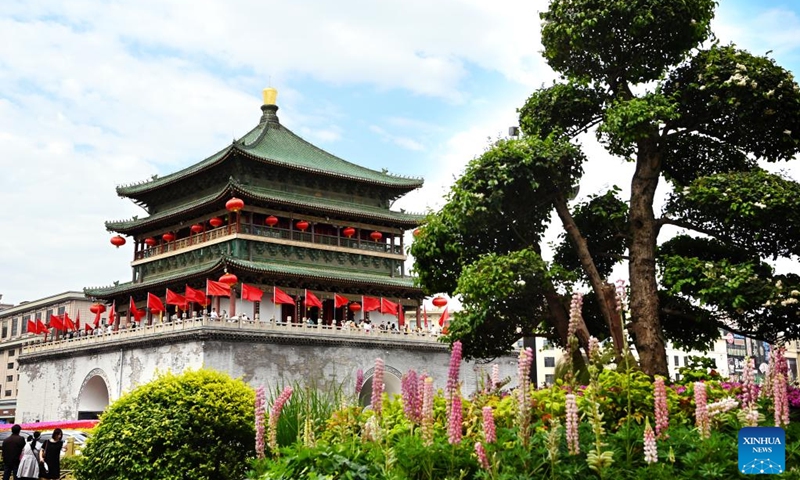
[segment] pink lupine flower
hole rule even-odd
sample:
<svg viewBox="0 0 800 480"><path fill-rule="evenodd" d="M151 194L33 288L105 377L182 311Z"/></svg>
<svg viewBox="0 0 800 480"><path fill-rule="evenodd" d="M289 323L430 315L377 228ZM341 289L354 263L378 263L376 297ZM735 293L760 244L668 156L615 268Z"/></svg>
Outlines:
<svg viewBox="0 0 800 480"><path fill-rule="evenodd" d="M529 436L530 416L530 400L529 396L530 386L530 371L533 358L533 354L531 348L526 348L521 350L518 358L518 379L519 385L517 389L518 412L518 417L519 431L525 446L527 442Z"/></svg>
<svg viewBox="0 0 800 480"><path fill-rule="evenodd" d="M423 373L418 376L417 399L416 404L418 405L420 422L422 420L424 407L424 394L425 382L428 377L427 373Z"/></svg>
<svg viewBox="0 0 800 480"><path fill-rule="evenodd" d="M380 358L376 358L375 363L372 380L372 390L371 405L372 409L375 413L376 417L380 418L382 405L382 395L384 387L384 383L383 379L385 366L384 361Z"/></svg>
<svg viewBox="0 0 800 480"><path fill-rule="evenodd" d="M417 389L419 384L417 374L415 370L411 369L403 375L401 382L401 390L405 415L412 423L419 424L421 413L421 405L417 404L419 398Z"/></svg>
<svg viewBox="0 0 800 480"><path fill-rule="evenodd" d="M644 434L644 446L645 462L649 464L655 463L658 461L657 448L656 437L653 430L650 425L648 420L646 423Z"/></svg>
<svg viewBox="0 0 800 480"><path fill-rule="evenodd" d="M433 414L433 401L434 397L433 384L433 379L427 376L424 380L423 392L422 415L422 435L424 445L429 446L433 444L433 425L434 421Z"/></svg>
<svg viewBox="0 0 800 480"><path fill-rule="evenodd" d="M491 379L492 385L492 389L497 388L500 383L500 380L499 365L493 363L492 368Z"/></svg>
<svg viewBox="0 0 800 480"><path fill-rule="evenodd" d="M750 410L756 402L759 396L758 387L755 382L755 367L753 358L748 357L746 358L742 377L742 408L745 410Z"/></svg>
<svg viewBox="0 0 800 480"><path fill-rule="evenodd" d="M666 389L663 377L657 376L654 383L655 429L656 436L659 438L668 438L666 431L669 425L669 415L667 401Z"/></svg>
<svg viewBox="0 0 800 480"><path fill-rule="evenodd" d="M774 417L775 426L779 427L784 426L788 426L789 422L789 408L787 387L787 383L783 373L778 373L773 379L773 395Z"/></svg>
<svg viewBox="0 0 800 480"><path fill-rule="evenodd" d="M627 301L627 294L625 286L626 283L624 279L619 279L615 282L616 296L616 305L617 311L621 311L624 307Z"/></svg>
<svg viewBox="0 0 800 480"><path fill-rule="evenodd" d="M598 339L594 336L590 336L589 341L589 346L588 357L590 361L595 362L599 360L600 356L600 347Z"/></svg>
<svg viewBox="0 0 800 480"><path fill-rule="evenodd" d="M462 343L459 341L455 341L452 347L450 362L449 366L445 397L447 405L447 415L450 416L450 411L452 399L459 385L460 370L460 366L462 359Z"/></svg>
<svg viewBox="0 0 800 480"><path fill-rule="evenodd" d="M578 431L578 409L576 401L576 396L573 394L566 394L566 436L568 449L570 454L580 454L580 449Z"/></svg>
<svg viewBox="0 0 800 480"><path fill-rule="evenodd" d="M456 392L453 396L452 400L451 411L448 418L448 440L450 444L457 444L461 442L462 436L462 424L463 420L462 403L460 393Z"/></svg>
<svg viewBox="0 0 800 480"><path fill-rule="evenodd" d="M694 385L694 396L696 407L696 426L702 438L706 439L710 437L710 420L707 408L707 393L705 384L701 382L696 382Z"/></svg>
<svg viewBox="0 0 800 480"><path fill-rule="evenodd" d="M568 337L575 335L577 330L577 326L580 319L582 319L582 312L583 294L579 292L574 292L572 298L570 308L570 318L568 326Z"/></svg>
<svg viewBox="0 0 800 480"><path fill-rule="evenodd" d="M256 390L255 401L255 419L256 441L255 449L258 458L261 459L265 458L264 452L265 450L265 428L266 406L266 388L260 385Z"/></svg>
<svg viewBox="0 0 800 480"><path fill-rule="evenodd" d="M486 452L484 446L480 442L476 442L474 447L475 449L476 455L481 466L484 470L489 471L490 467Z"/></svg>
<svg viewBox="0 0 800 480"><path fill-rule="evenodd" d="M484 435L486 443L490 444L496 442L496 429L493 414L493 410L491 406L486 406L482 408L483 422L483 427Z"/></svg>
<svg viewBox="0 0 800 480"><path fill-rule="evenodd" d="M360 396L361 391L363 387L364 381L364 373L362 369L358 369L356 373L356 382L355 389L356 397Z"/></svg>
<svg viewBox="0 0 800 480"><path fill-rule="evenodd" d="M273 452L277 452L278 445L277 442L277 428L280 415L285 404L290 398L293 392L292 386L287 386L276 399L270 411L269 426L269 444L270 448Z"/></svg>

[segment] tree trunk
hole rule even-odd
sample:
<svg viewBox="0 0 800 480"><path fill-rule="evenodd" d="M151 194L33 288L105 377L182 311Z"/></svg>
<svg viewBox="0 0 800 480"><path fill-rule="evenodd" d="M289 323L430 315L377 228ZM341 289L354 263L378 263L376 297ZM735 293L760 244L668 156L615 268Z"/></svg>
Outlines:
<svg viewBox="0 0 800 480"><path fill-rule="evenodd" d="M598 300L599 307L611 334L618 365L623 358L623 333L621 319L617 311L616 298L616 292L614 286L607 283L600 275L595 265L586 241L575 222L568 208L565 198L561 194L557 194L554 204L557 212L568 235L577 252L580 263L589 280Z"/></svg>
<svg viewBox="0 0 800 480"><path fill-rule="evenodd" d="M658 184L660 171L660 156L657 151L658 138L654 135L639 142L636 170L632 180L630 203L630 224L632 239L630 249L629 270L630 292L631 328L638 353L642 370L649 375L659 375L668 376L668 369L664 339L659 317L659 301L657 291L655 254L659 229L653 211L654 194Z"/></svg>

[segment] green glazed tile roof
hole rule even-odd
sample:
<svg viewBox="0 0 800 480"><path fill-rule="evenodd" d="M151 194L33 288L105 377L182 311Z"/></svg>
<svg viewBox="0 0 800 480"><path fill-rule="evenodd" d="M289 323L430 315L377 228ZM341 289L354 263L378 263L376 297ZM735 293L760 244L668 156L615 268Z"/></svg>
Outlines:
<svg viewBox="0 0 800 480"><path fill-rule="evenodd" d="M277 263L256 262L227 257L223 257L216 260L173 272L174 273L139 283L129 282L103 287L90 287L84 288L84 293L88 296L102 299L136 292L140 293L155 288L162 288L183 279L187 281L221 272L225 268L234 273L248 272L274 274L278 277L296 277L315 280L326 280L351 284L358 286L382 286L414 291L421 294L420 288L414 286L414 280L410 277L393 277L371 274L360 271L339 269L321 268L309 265L304 265Z"/></svg>
<svg viewBox="0 0 800 480"><path fill-rule="evenodd" d="M233 194L240 195L246 200L259 200L274 205L299 206L304 207L327 214L347 216L358 220L369 219L397 223L404 226L416 226L422 222L424 215L412 213L398 212L375 206L364 205L338 200L312 196L231 182L217 192L199 198L192 201L157 213L143 218L105 222L107 230L125 234L135 233L137 229L156 228L161 224L167 224L177 216L182 216L194 209L200 210L227 199Z"/></svg>
<svg viewBox="0 0 800 480"><path fill-rule="evenodd" d="M265 115L260 124L238 141L200 162L174 173L135 184L116 187L119 196L132 197L165 186L212 167L223 161L233 152L239 151L256 160L275 165L347 179L408 190L420 187L423 183L422 179L394 175L369 169L344 160L317 147L291 132L277 121L277 116Z"/></svg>

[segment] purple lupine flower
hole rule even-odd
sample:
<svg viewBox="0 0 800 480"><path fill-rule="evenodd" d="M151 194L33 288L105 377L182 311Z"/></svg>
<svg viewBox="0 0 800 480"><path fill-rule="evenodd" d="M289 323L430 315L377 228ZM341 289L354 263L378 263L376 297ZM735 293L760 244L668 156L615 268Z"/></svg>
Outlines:
<svg viewBox="0 0 800 480"><path fill-rule="evenodd" d="M450 444L457 444L461 442L462 436L462 426L463 420L462 403L460 393L456 391L452 399L451 411L448 417L448 440Z"/></svg>
<svg viewBox="0 0 800 480"><path fill-rule="evenodd" d="M743 410L749 410L753 407L757 400L759 395L758 387L755 382L755 369L754 358L746 357L744 364L742 388L742 393L741 397Z"/></svg>
<svg viewBox="0 0 800 480"><path fill-rule="evenodd" d="M371 405L376 417L380 418L382 405L382 395L384 388L384 383L383 379L385 366L384 361L380 358L376 358L373 372L372 383L372 390Z"/></svg>
<svg viewBox="0 0 800 480"><path fill-rule="evenodd" d="M487 444L495 443L496 439L496 428L493 415L493 410L491 406L484 406L482 409L483 424L483 428L485 440Z"/></svg>
<svg viewBox="0 0 800 480"><path fill-rule="evenodd" d="M619 279L615 282L616 298L616 305L617 311L621 311L624 307L627 301L627 292L625 286L626 283L624 279Z"/></svg>
<svg viewBox="0 0 800 480"><path fill-rule="evenodd" d="M574 292L572 298L570 308L570 317L568 327L568 337L576 335L579 320L582 319L582 314L583 294L579 292Z"/></svg>
<svg viewBox="0 0 800 480"><path fill-rule="evenodd" d="M434 397L433 384L433 378L425 376L423 390L422 417L422 435L424 445L429 446L433 444L433 425L434 421L433 414L433 401Z"/></svg>
<svg viewBox="0 0 800 480"><path fill-rule="evenodd" d="M401 381L401 391L405 415L412 423L419 424L421 413L420 405L418 405L418 390L419 380L416 371L412 369L404 374Z"/></svg>
<svg viewBox="0 0 800 480"><path fill-rule="evenodd" d="M778 373L773 379L773 394L774 416L775 426L779 427L784 426L788 426L789 422L789 408L787 387L787 383L783 373Z"/></svg>
<svg viewBox="0 0 800 480"><path fill-rule="evenodd" d="M255 418L256 442L255 447L257 458L261 459L265 458L265 429L266 407L266 390L264 386L260 386L256 389L255 402Z"/></svg>
<svg viewBox="0 0 800 480"><path fill-rule="evenodd" d="M694 387L696 426L701 436L701 438L706 439L710 437L710 419L707 407L707 395L705 383L700 382L695 382Z"/></svg>
<svg viewBox="0 0 800 480"><path fill-rule="evenodd" d="M580 449L578 431L578 409L576 401L576 396L573 394L566 394L566 436L568 448L570 454L580 454Z"/></svg>
<svg viewBox="0 0 800 480"><path fill-rule="evenodd" d="M589 346L588 357L590 361L595 362L599 360L600 356L600 347L598 339L593 336L589 336Z"/></svg>
<svg viewBox="0 0 800 480"><path fill-rule="evenodd" d="M278 448L277 439L277 430L279 418L282 410L285 404L290 398L293 392L292 386L287 386L276 399L270 411L269 426L269 446L273 453L276 453Z"/></svg>
<svg viewBox="0 0 800 480"><path fill-rule="evenodd" d="M488 458L484 447L480 442L476 442L474 447L479 463L484 470L488 472L490 469Z"/></svg>
<svg viewBox="0 0 800 480"><path fill-rule="evenodd" d="M356 397L359 397L364 383L364 373L362 369L358 369L356 373L356 380L355 389Z"/></svg>
<svg viewBox="0 0 800 480"><path fill-rule="evenodd" d="M500 378L499 365L497 364L493 364L492 367L491 379L492 385L492 389L494 389L498 387L500 383Z"/></svg>
<svg viewBox="0 0 800 480"><path fill-rule="evenodd" d="M518 359L518 381L519 385L517 390L518 394L518 416L519 430L523 441L523 445L527 445L529 435L530 417L529 412L530 400L529 396L530 386L530 371L533 359L533 353L530 347L521 350Z"/></svg>
<svg viewBox="0 0 800 480"><path fill-rule="evenodd" d="M663 377L656 376L654 384L655 424L656 426L655 431L657 438L668 438L666 431L669 425L669 415L667 401L666 389Z"/></svg>

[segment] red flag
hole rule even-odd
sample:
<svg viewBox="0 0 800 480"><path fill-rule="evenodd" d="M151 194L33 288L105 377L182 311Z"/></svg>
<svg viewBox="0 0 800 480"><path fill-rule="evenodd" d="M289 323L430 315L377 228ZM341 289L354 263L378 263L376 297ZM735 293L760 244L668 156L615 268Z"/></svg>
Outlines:
<svg viewBox="0 0 800 480"><path fill-rule="evenodd" d="M378 310L381 308L381 303L380 299L374 297L362 296L362 303L363 311L366 312Z"/></svg>
<svg viewBox="0 0 800 480"><path fill-rule="evenodd" d="M116 321L116 319L115 302L112 302L112 305L109 311L108 322L108 324L112 324L113 325ZM94 325L97 327L99 323Z"/></svg>
<svg viewBox="0 0 800 480"><path fill-rule="evenodd" d="M338 294L335 294L334 297L335 304L335 308L339 308L345 306L349 303L349 300L345 297L342 296Z"/></svg>
<svg viewBox="0 0 800 480"><path fill-rule="evenodd" d="M43 334L48 332L48 329L44 324L41 319L37 319L36 322L36 328L35 333L39 334Z"/></svg>
<svg viewBox="0 0 800 480"><path fill-rule="evenodd" d="M92 326L91 328L90 324L86 323L84 326L84 328L86 332L90 332L92 330Z"/></svg>
<svg viewBox="0 0 800 480"><path fill-rule="evenodd" d="M231 289L230 285L217 281L207 279L206 290L206 294L210 296L226 296L230 297L231 293Z"/></svg>
<svg viewBox="0 0 800 480"><path fill-rule="evenodd" d="M63 330L64 328L64 324L62 320L59 316L55 315L51 315L50 322L50 327L54 328L57 330Z"/></svg>
<svg viewBox="0 0 800 480"><path fill-rule="evenodd" d="M166 289L166 305L173 305L178 307L183 310L185 310L187 305L187 300L185 296L178 294L174 292L169 289Z"/></svg>
<svg viewBox="0 0 800 480"><path fill-rule="evenodd" d="M78 311L75 322L75 328L76 330L80 330L80 311Z"/></svg>
<svg viewBox="0 0 800 480"><path fill-rule="evenodd" d="M314 294L306 289L305 292L305 303L307 308L314 307L323 308L322 302Z"/></svg>
<svg viewBox="0 0 800 480"><path fill-rule="evenodd" d="M293 298L281 290L277 287L274 288L273 302L277 304L293 304L295 303Z"/></svg>
<svg viewBox="0 0 800 480"><path fill-rule="evenodd" d="M185 296L188 302L197 303L204 306L206 305L207 301L206 295L203 291L191 288L187 284Z"/></svg>
<svg viewBox="0 0 800 480"><path fill-rule="evenodd" d="M148 292L147 307L151 312L156 313L164 312L165 308L163 303L159 297L152 293Z"/></svg>
<svg viewBox="0 0 800 480"><path fill-rule="evenodd" d="M130 313L134 318L134 320L138 322L143 317L145 312L138 310L138 309L131 295L130 300L129 309Z"/></svg>
<svg viewBox="0 0 800 480"><path fill-rule="evenodd" d="M241 294L242 300L250 301L252 302L261 301L264 293L261 289L251 286L242 283Z"/></svg>
<svg viewBox="0 0 800 480"><path fill-rule="evenodd" d="M38 328L35 322L34 321L29 319L27 322L27 326L26 330L29 334L30 333L38 334Z"/></svg>
<svg viewBox="0 0 800 480"><path fill-rule="evenodd" d="M64 315L63 324L64 330L75 330L75 323L69 317L67 313L65 311Z"/></svg>
<svg viewBox="0 0 800 480"><path fill-rule="evenodd" d="M426 308L423 304L423 311L424 327L427 331L428 327L428 319L426 309Z"/></svg>
<svg viewBox="0 0 800 480"><path fill-rule="evenodd" d="M396 316L398 315L398 304L384 298L380 298L380 313L385 313L392 314Z"/></svg>
<svg viewBox="0 0 800 480"><path fill-rule="evenodd" d="M404 310L401 306L398 310L398 322L401 327L405 325L405 321Z"/></svg>
<svg viewBox="0 0 800 480"><path fill-rule="evenodd" d="M442 314L439 320L439 327L444 326L449 323L449 312L447 306L442 313Z"/></svg>

